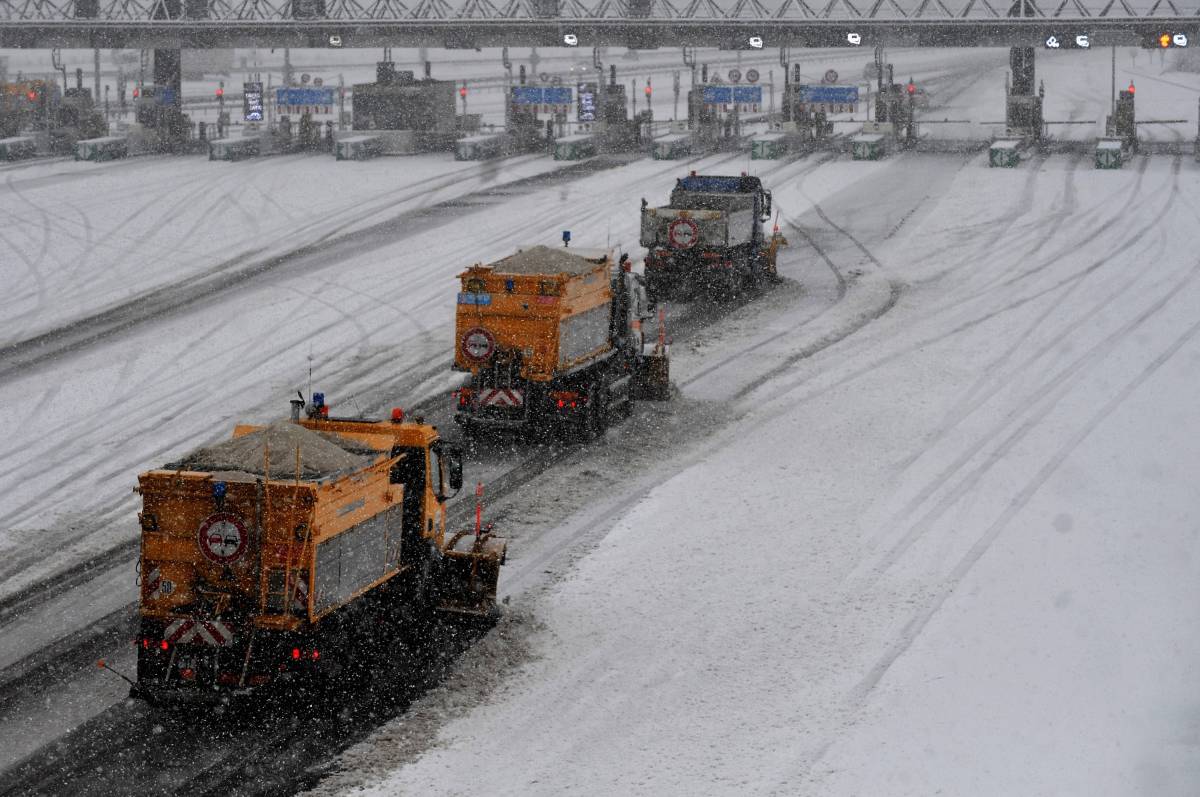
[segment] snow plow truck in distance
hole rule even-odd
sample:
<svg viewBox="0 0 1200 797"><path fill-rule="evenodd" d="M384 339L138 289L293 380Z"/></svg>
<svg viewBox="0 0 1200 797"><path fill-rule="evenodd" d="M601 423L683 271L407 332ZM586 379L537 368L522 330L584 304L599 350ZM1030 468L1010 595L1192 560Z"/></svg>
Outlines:
<svg viewBox="0 0 1200 797"><path fill-rule="evenodd" d="M652 207L642 198L640 244L646 248L645 275L650 303L700 292L715 296L735 295L776 278L776 251L787 243L777 228L768 236L763 225L771 219L772 197L758 177L701 175L693 173L678 179L666 206Z"/></svg>
<svg viewBox="0 0 1200 797"><path fill-rule="evenodd" d="M669 365L660 316L658 344L647 354L641 324L650 317L643 280L632 272L626 255L615 267L608 252L592 253L535 245L488 265L478 264L461 273L456 315L455 369L471 374L465 384L455 392L456 420L468 435L488 431L509 431L587 441L601 435L614 417L630 413L634 399L664 400L669 397Z"/></svg>
<svg viewBox="0 0 1200 797"><path fill-rule="evenodd" d="M482 616L494 611L499 569L506 556L506 542L480 527L472 532L447 531L445 501L462 487L461 455L426 424L406 421L398 408L390 421L330 418L322 395L317 393L302 419L303 399L293 401L292 419L261 426L237 425L230 440L192 452L177 463L141 474L140 617L136 682L131 694L155 702L219 702L281 680L308 681L351 665L354 652L373 640L378 628L416 622L425 608Z"/></svg>

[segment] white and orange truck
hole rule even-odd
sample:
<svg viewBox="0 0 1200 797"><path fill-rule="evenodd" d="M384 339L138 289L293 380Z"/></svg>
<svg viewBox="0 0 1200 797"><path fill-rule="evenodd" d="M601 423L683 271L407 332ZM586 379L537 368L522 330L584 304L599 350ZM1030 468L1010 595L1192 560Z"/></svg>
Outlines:
<svg viewBox="0 0 1200 797"><path fill-rule="evenodd" d="M153 701L229 699L275 682L340 671L356 653L355 627L403 623L427 609L484 616L494 611L499 569L506 556L506 542L483 528L454 532L446 529L446 502L462 485L461 455L428 424L407 421L398 409L385 421L330 417L322 394L314 394L306 417L301 417L303 399L293 402L292 418L264 426L237 425L230 440L194 451L180 461L139 475L141 541L138 658L134 695Z"/></svg>
<svg viewBox="0 0 1200 797"><path fill-rule="evenodd" d="M624 256L615 264L611 254L533 245L491 264L476 264L460 274L456 318L455 369L470 375L464 385L455 391L456 420L467 433L506 430L587 440L602 434L613 418L631 412L633 400L669 398L669 362L664 339L648 351L641 326L650 316L644 284Z"/></svg>

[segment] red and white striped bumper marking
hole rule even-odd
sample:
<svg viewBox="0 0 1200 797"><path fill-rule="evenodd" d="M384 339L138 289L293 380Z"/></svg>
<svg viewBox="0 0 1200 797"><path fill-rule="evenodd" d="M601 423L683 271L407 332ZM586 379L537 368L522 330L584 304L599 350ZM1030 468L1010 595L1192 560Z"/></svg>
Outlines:
<svg viewBox="0 0 1200 797"><path fill-rule="evenodd" d="M487 389L479 391L479 406L512 407L522 407L524 402L523 393L520 389Z"/></svg>
<svg viewBox="0 0 1200 797"><path fill-rule="evenodd" d="M165 598L173 593L175 585L170 579L163 578L159 567L153 567L146 576L145 583L148 598L154 600Z"/></svg>
<svg viewBox="0 0 1200 797"><path fill-rule="evenodd" d="M171 623L164 633L164 638L174 644L183 644L197 641L213 646L227 646L233 642L233 633L223 622L215 620L206 621L187 619L180 619Z"/></svg>

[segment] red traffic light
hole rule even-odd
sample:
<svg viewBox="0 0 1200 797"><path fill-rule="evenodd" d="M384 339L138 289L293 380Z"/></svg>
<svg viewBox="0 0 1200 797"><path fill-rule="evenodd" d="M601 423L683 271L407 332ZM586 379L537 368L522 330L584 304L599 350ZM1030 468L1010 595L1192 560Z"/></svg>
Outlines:
<svg viewBox="0 0 1200 797"><path fill-rule="evenodd" d="M37 100L37 92L31 89L26 95L28 100L32 102Z"/></svg>
<svg viewBox="0 0 1200 797"><path fill-rule="evenodd" d="M466 98L468 91L467 87L464 84L459 90L459 94L461 98Z"/></svg>
<svg viewBox="0 0 1200 797"><path fill-rule="evenodd" d="M223 97L224 92L223 88L217 88L216 91L216 95L218 98Z"/></svg>
<svg viewBox="0 0 1200 797"><path fill-rule="evenodd" d="M916 87L914 82L910 80L910 81L907 85L907 93L913 96L916 92Z"/></svg>
<svg viewBox="0 0 1200 797"><path fill-rule="evenodd" d="M1131 82L1128 88L1128 93L1132 95L1133 94L1135 94L1135 87L1132 81Z"/></svg>
<svg viewBox="0 0 1200 797"><path fill-rule="evenodd" d="M139 98L140 94L140 91L138 87L134 87L132 93L132 97L135 99Z"/></svg>
<svg viewBox="0 0 1200 797"><path fill-rule="evenodd" d="M647 85L644 90L645 95L649 98L652 94L652 87L648 85Z"/></svg>

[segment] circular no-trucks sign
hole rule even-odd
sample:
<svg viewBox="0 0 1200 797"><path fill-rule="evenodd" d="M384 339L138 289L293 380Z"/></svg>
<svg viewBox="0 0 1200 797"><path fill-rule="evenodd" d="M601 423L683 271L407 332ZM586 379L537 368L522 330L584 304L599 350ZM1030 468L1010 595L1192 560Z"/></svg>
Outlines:
<svg viewBox="0 0 1200 797"><path fill-rule="evenodd" d="M687 249L696 244L699 239L698 225L692 219L681 218L673 221L669 224L667 232L669 241L674 248Z"/></svg>
<svg viewBox="0 0 1200 797"><path fill-rule="evenodd" d="M828 69L824 75L823 82L829 84L833 84L837 82L839 76L836 70L832 69Z"/></svg>
<svg viewBox="0 0 1200 797"><path fill-rule="evenodd" d="M742 76L741 73L738 69L734 68L729 70L728 74L728 78L731 83L735 83L739 82Z"/></svg>
<svg viewBox="0 0 1200 797"><path fill-rule="evenodd" d="M756 69L751 68L747 70L746 74L746 78L747 82L751 83L755 83L759 80L760 74Z"/></svg>
<svg viewBox="0 0 1200 797"><path fill-rule="evenodd" d="M462 336L461 345L461 350L466 357L475 361L483 361L490 357L495 349L495 338L489 331L481 327L476 327L469 330Z"/></svg>
<svg viewBox="0 0 1200 797"><path fill-rule="evenodd" d="M201 553L213 563L224 565L231 564L243 556L247 549L249 537L244 521L236 515L225 512L218 512L207 517L198 528L198 543Z"/></svg>

